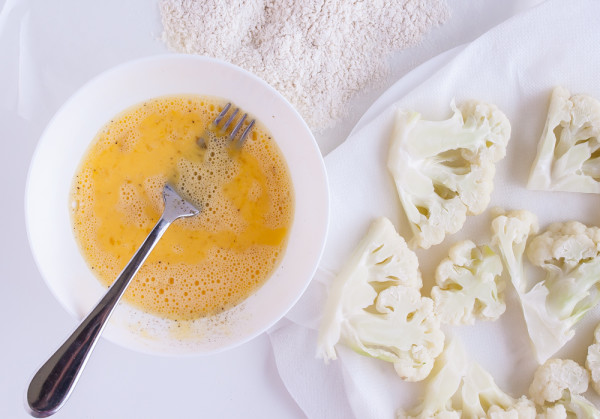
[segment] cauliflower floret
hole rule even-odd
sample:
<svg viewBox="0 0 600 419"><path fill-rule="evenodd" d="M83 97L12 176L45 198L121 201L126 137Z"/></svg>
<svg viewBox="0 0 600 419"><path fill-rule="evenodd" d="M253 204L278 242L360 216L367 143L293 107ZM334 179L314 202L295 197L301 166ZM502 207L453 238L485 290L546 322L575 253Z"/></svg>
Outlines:
<svg viewBox="0 0 600 419"><path fill-rule="evenodd" d="M530 338L539 363L543 363L574 336L572 328L600 298L600 230L596 227L588 227L578 222L555 223L549 226L546 232L533 238L526 248L527 238L538 230L537 217L528 211L520 210L496 217L492 222L493 240L499 249L519 298ZM533 284L524 276L522 256L526 249L530 262L546 271L546 277L543 281Z"/></svg>
<svg viewBox="0 0 600 419"><path fill-rule="evenodd" d="M596 227L589 227L577 221L571 221L563 223L554 223L549 226L544 234L539 235L535 240L535 244L531 243L528 250L528 256L531 262L537 266L547 266L554 265L558 259L563 260L564 268L569 270L579 267L582 261L598 256L600 248L600 229Z"/></svg>
<svg viewBox="0 0 600 419"><path fill-rule="evenodd" d="M445 235L455 233L463 226L467 214L475 215L484 211L490 200L495 172L495 163L504 157L510 134L510 123L504 114L493 105L476 102L469 102L459 107L451 104L454 113L452 117L443 121L424 121L419 113L401 110L397 112L388 160L388 167L395 182L400 199L414 235L412 243L423 248L428 248L443 241Z"/></svg>
<svg viewBox="0 0 600 419"><path fill-rule="evenodd" d="M594 339L593 344L589 346L586 359L586 367L590 373L592 386L597 393L600 394L600 323L596 328L594 332Z"/></svg>
<svg viewBox="0 0 600 419"><path fill-rule="evenodd" d="M564 360L560 359L549 359L541 366L536 371L532 382L529 388L529 393L532 400L537 404L542 406L547 402L555 402L563 398L565 390L572 394L579 394L583 393L587 390L589 382L589 373L582 367L574 361L568 359Z"/></svg>
<svg viewBox="0 0 600 419"><path fill-rule="evenodd" d="M587 391L589 382L589 372L573 360L549 359L537 369L529 389L530 397L540 408L544 412L537 418L555 418L560 419L570 417L581 419L600 418L600 411L581 394Z"/></svg>
<svg viewBox="0 0 600 419"><path fill-rule="evenodd" d="M536 411L534 403L525 397L515 399L505 393L498 387L489 373L476 363L467 361L463 346L454 338L447 343L446 347L435 363L434 369L427 382L422 402L408 412L400 408L397 412L397 419L485 418L494 419L535 419Z"/></svg>
<svg viewBox="0 0 600 419"><path fill-rule="evenodd" d="M522 396L511 406L506 409L506 410L496 405L490 407L487 413L487 418L492 419L537 419L535 404L524 396Z"/></svg>
<svg viewBox="0 0 600 419"><path fill-rule="evenodd" d="M534 345L539 362L544 362L574 336L573 326L600 300L600 229L596 227L587 227L581 223L572 221L564 223L556 223L549 226L546 232L535 237L528 246L527 253L529 260L535 265L544 269L546 273L545 279L537 283L528 291L519 293L530 337Z"/></svg>
<svg viewBox="0 0 600 419"><path fill-rule="evenodd" d="M543 412L538 414L535 419L567 419L567 412L565 406L561 404L556 405L545 408Z"/></svg>
<svg viewBox="0 0 600 419"><path fill-rule="evenodd" d="M531 189L565 191L595 193L600 193L600 102L591 97L583 95L570 96L569 91L561 87L556 87L552 93L546 123L539 144L536 158L532 166L527 187Z"/></svg>
<svg viewBox="0 0 600 419"><path fill-rule="evenodd" d="M355 341L349 345L359 353L392 362L397 373L401 378L407 381L420 381L427 377L432 369L435 358L440 354L443 348L444 335L440 329L440 322L434 310L432 300L422 296L417 289L400 285L387 288L380 292L375 304L375 312L356 319L355 328Z"/></svg>
<svg viewBox="0 0 600 419"><path fill-rule="evenodd" d="M442 323L461 324L473 324L476 318L487 320L494 320L504 313L506 307L503 297L504 283L499 279L502 272L502 260L487 246L476 246L470 239L457 243L450 248L448 257L441 262L436 271L436 281L437 285L432 288L431 295L436 305L437 311Z"/></svg>
<svg viewBox="0 0 600 419"><path fill-rule="evenodd" d="M536 215L526 210L515 210L504 213L501 209L495 209L499 213L493 220L491 226L493 237L493 242L498 248L515 288L518 292L524 292L526 287L526 283L523 271L523 256L525 251L527 240L531 234L537 233L538 229L538 220Z"/></svg>
<svg viewBox="0 0 600 419"><path fill-rule="evenodd" d="M463 379L466 373L468 363L466 354L463 345L456 339L451 339L447 343L443 351L436 360L430 376L427 382L421 403L407 411L400 408L397 412L397 419L405 419L454 418L459 419L461 416L461 412L454 409L452 397L458 393Z"/></svg>
<svg viewBox="0 0 600 419"><path fill-rule="evenodd" d="M422 284L416 255L410 250L402 237L398 235L390 221L385 218L378 218L372 225L367 234L361 241L348 263L335 279L331 287L319 333L317 355L325 360L336 359L335 344L341 341L359 353L391 362L400 376L409 381L420 381L428 375L433 365L433 361L443 349L444 335L440 328L440 322L434 311L432 300L421 296L420 289Z"/></svg>

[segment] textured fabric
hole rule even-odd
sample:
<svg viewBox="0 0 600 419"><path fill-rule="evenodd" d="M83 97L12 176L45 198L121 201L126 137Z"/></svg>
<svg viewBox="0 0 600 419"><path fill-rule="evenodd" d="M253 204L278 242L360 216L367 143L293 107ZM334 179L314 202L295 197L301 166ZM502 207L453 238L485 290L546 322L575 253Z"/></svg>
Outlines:
<svg viewBox="0 0 600 419"><path fill-rule="evenodd" d="M437 70L427 67L428 78L419 84L405 85L401 80L384 95L387 103L395 102L359 124L360 128L325 158L331 193L331 220L327 243L319 270L305 295L287 317L294 322L282 326L276 334L285 334L285 347L271 334L277 359L287 356L279 352L295 345L312 345L315 341L306 341L307 329L317 327L327 288L375 217L387 216L405 237L410 238L410 230L406 224L393 182L386 166L390 132L393 126L394 110L400 108L418 111L427 119L444 119L450 116L450 103L473 99L496 104L508 117L513 128L505 159L499 162L490 205L482 215L468 217L463 229L427 251L418 251L424 283L423 294L429 295L435 268L454 242L468 238L480 244L490 241L491 207L498 206L508 209L527 209L537 214L542 228L551 222L573 219L589 224L598 224L597 197L583 194L538 192L526 190L527 179L546 117L551 91L557 85L563 85L573 93L584 93L600 99L600 85L597 81L597 70L600 66L600 54L596 53L600 40L596 19L600 14L600 2L591 1L563 2L557 0L546 2L505 22L457 52L455 58L440 60ZM492 374L500 387L513 396L525 395L537 363L531 348L518 302L509 286L507 292L507 311L498 321L445 329L448 335L457 336L465 343L469 356ZM416 404L423 384L401 382L390 364L358 355L341 345L337 345L339 359L322 368L339 379L339 369L343 371L344 392L338 390L318 399L318 403L350 405L356 417L361 419L391 417L398 407L410 408ZM561 354L581 362L593 328L600 318L600 310L595 309L580 323L576 337ZM277 362L284 383L290 378L289 365L314 365L313 350L309 347L304 357L288 363ZM289 385L288 389L304 410L315 409L302 403L309 399L301 387ZM313 392L328 391L318 386ZM419 80L409 73L407 80Z"/></svg>

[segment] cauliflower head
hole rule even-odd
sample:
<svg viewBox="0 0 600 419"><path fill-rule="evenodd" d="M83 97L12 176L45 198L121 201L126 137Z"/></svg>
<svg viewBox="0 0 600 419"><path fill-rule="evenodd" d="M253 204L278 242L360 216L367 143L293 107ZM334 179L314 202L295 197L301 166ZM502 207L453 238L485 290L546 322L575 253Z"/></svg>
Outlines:
<svg viewBox="0 0 600 419"><path fill-rule="evenodd" d="M476 246L471 240L466 240L457 243L450 248L448 257L439 264L436 270L436 286L432 287L431 295L435 303L438 314L442 323L461 324L473 324L475 319L494 320L504 313L506 307L503 296L504 282L499 279L503 269L500 257L487 246Z"/></svg>
<svg viewBox="0 0 600 419"><path fill-rule="evenodd" d="M410 224L414 236L411 244L426 248L442 242L446 234L452 234L462 228L468 214L476 215L484 211L489 203L495 172L495 163L504 157L511 130L509 120L495 105L471 101L458 107L452 102L453 116L443 121L424 121L419 113L401 110L397 111L388 160L388 167L394 180L402 205Z"/></svg>
<svg viewBox="0 0 600 419"><path fill-rule="evenodd" d="M594 332L594 339L592 345L589 345L586 360L586 367L590 374L591 384L596 393L600 394L600 323L596 328Z"/></svg>
<svg viewBox="0 0 600 419"><path fill-rule="evenodd" d="M434 359L442 352L444 336L431 299L421 296L420 290L422 283L416 255L410 250L402 237L397 234L391 222L386 218L379 218L373 222L367 234L361 241L348 262L331 285L319 332L317 355L326 361L337 358L334 346L340 341L359 353L393 363L398 375L409 381L419 381L426 377L432 369Z"/></svg>
<svg viewBox="0 0 600 419"><path fill-rule="evenodd" d="M588 390L589 374L587 370L572 360L550 359L536 369L533 380L529 388L529 394L531 398L543 412L538 418L558 418L596 419L600 418L600 411L588 400L581 394Z"/></svg>
<svg viewBox="0 0 600 419"><path fill-rule="evenodd" d="M468 362L463 346L457 339L451 339L447 344L445 349L436 361L432 373L427 381L423 398L419 404L410 410L398 409L397 414L398 419L486 418L493 419L535 419L536 411L534 403L525 397L516 399L503 392L496 384L491 375L475 362Z"/></svg>
<svg viewBox="0 0 600 419"><path fill-rule="evenodd" d="M532 264L541 268L546 272L545 278L526 291L519 294L530 337L535 349L539 362L543 363L575 335L573 327L600 299L600 229L596 227L588 227L577 221L551 224L546 231L532 239L527 248L527 255Z"/></svg>
<svg viewBox="0 0 600 419"><path fill-rule="evenodd" d="M570 95L569 91L561 87L556 87L552 93L546 123L538 146L537 155L532 166L527 186L531 189L595 193L600 193L600 102L593 98L585 95Z"/></svg>

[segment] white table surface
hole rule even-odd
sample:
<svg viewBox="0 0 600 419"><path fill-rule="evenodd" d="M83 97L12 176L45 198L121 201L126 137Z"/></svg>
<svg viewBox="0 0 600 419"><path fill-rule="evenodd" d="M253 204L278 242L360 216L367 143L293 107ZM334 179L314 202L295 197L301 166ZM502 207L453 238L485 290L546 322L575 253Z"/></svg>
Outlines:
<svg viewBox="0 0 600 419"><path fill-rule="evenodd" d="M4 180L1 216L3 221L0 236L0 279L2 286L0 309L0 418L25 418L24 399L25 390L33 373L76 325L76 320L69 316L52 296L35 266L27 240L23 207L26 176L31 156L44 127L63 102L89 79L114 65L140 57L169 52L160 40L161 26L156 0L106 0L97 2L87 1L0 0L0 140L4 148L0 155L0 177ZM305 416L289 394L278 375L268 337L263 335L244 345L221 354L192 358L167 358L142 355L101 340L72 396L56 418L301 418ZM360 117L386 88L416 66L446 50L471 41L492 27L534 4L537 0L447 0L453 15L446 24L430 32L419 46L397 53L392 59L393 72L380 89L364 92L354 100L351 114L331 129L315 135L322 152L326 154L343 141ZM31 62L40 63L36 72L24 71Z"/></svg>

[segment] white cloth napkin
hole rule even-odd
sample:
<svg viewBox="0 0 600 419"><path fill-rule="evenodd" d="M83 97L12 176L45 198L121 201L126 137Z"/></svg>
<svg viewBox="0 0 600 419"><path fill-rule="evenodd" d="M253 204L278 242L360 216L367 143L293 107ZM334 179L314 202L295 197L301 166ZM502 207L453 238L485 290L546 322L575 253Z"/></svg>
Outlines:
<svg viewBox="0 0 600 419"><path fill-rule="evenodd" d="M315 358L317 328L329 284L376 216L387 216L406 237L410 237L393 183L386 167L389 139L395 108L418 110L427 119L446 119L450 114L449 102L473 99L494 103L508 116L512 126L512 135L505 159L499 163L490 207L497 206L509 209L526 208L538 214L542 228L550 222L574 219L589 224L600 225L597 195L529 191L525 187L529 171L544 124L551 90L559 84L576 93L584 93L600 99L600 2L592 0L565 1L550 0L505 22L449 57L439 60L433 70L431 63L416 69L408 78L413 84L397 83L385 95L384 101L393 105L377 104L383 111L369 120L360 122L357 130L325 159L331 188L331 220L328 239L320 267L307 292L285 320L269 331L279 372L291 395L310 418L391 418L398 407L409 407L415 404L423 385L403 382L395 374L391 364L358 355L341 345L337 346L339 359L327 365ZM526 393L536 365L518 306L509 292L506 312L498 322L479 322L472 326L448 328L446 333L459 336L465 344L470 356L490 372L503 389L514 396ZM432 285L433 272L440 259L446 256L449 245L461 239L469 238L481 243L489 240L490 210L478 216L469 218L463 230L429 250L418 252L425 285L422 291L427 294ZM593 310L578 326L576 336L557 356L572 358L582 363L591 340L593 328L600 319L600 310ZM418 75L424 72L428 76L420 82Z"/></svg>

